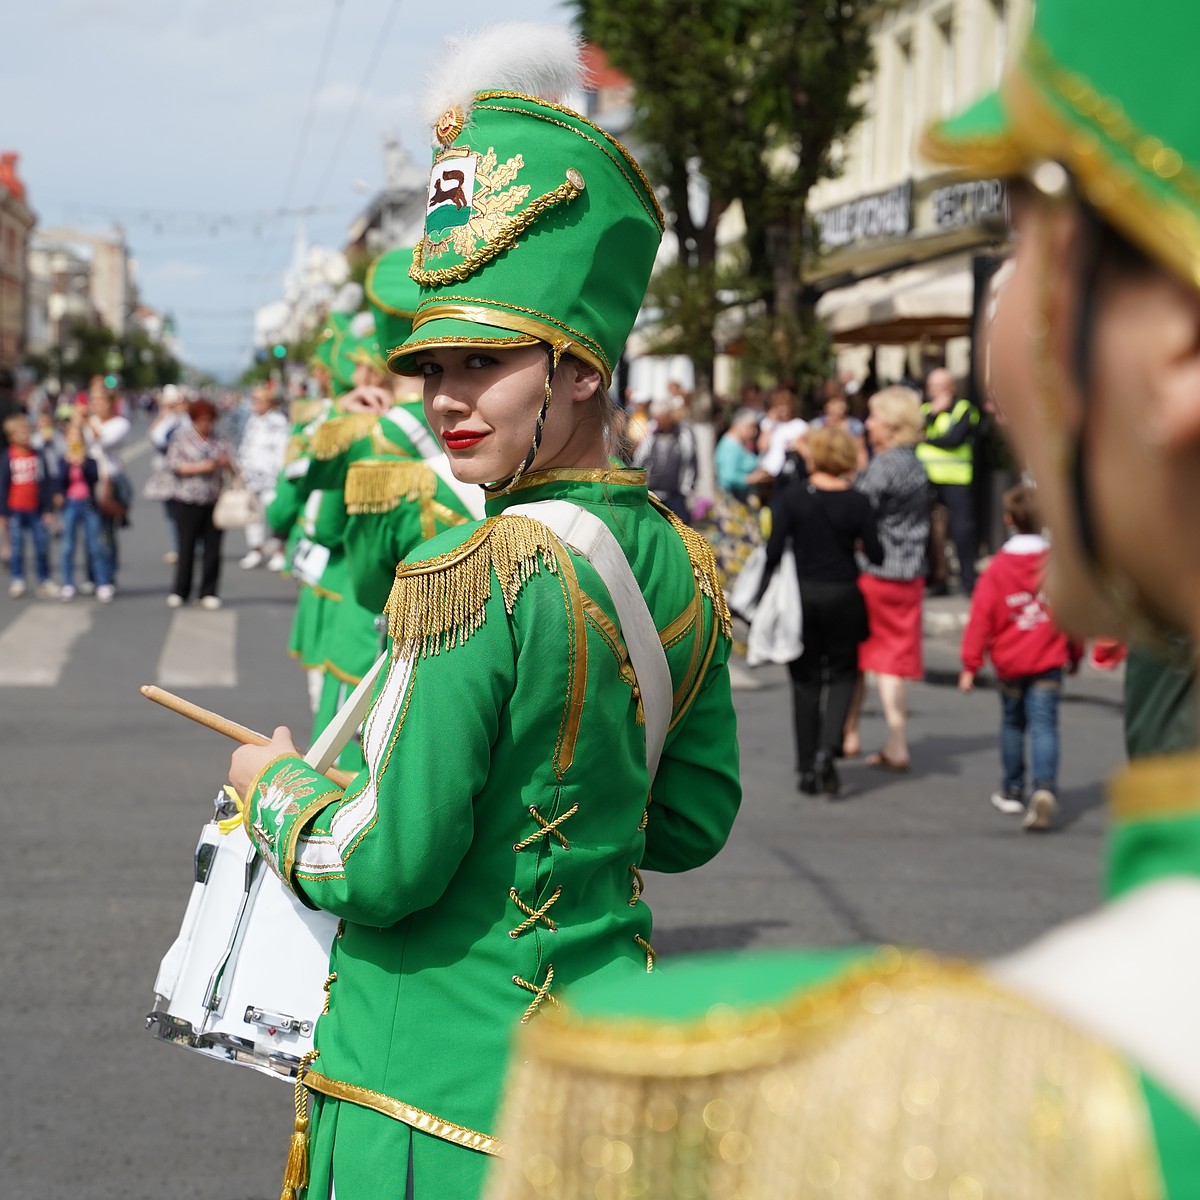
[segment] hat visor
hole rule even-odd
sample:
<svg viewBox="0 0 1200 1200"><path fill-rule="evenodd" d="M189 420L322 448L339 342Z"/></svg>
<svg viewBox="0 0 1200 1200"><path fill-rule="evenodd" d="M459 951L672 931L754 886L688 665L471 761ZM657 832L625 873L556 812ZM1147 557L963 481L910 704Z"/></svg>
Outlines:
<svg viewBox="0 0 1200 1200"><path fill-rule="evenodd" d="M924 157L952 168L963 175L972 177L1007 176L1017 173L1026 165L1028 158L1013 135L1011 118L999 90L985 96L957 115L931 126L922 137L920 148Z"/></svg>
<svg viewBox="0 0 1200 1200"><path fill-rule="evenodd" d="M387 360L388 369L399 375L417 375L419 370L415 357L418 352L424 350L471 347L475 346L499 349L507 349L537 345L540 339L530 335L499 327L458 318L442 317L423 322L402 344L390 350Z"/></svg>

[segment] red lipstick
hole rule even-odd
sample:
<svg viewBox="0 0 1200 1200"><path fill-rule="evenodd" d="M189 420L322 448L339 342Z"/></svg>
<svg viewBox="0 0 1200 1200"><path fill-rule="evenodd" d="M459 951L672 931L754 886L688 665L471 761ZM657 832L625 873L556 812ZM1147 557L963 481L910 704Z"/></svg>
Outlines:
<svg viewBox="0 0 1200 1200"><path fill-rule="evenodd" d="M476 445L490 434L484 432L465 430L447 431L442 433L442 439L447 449L452 451L468 449Z"/></svg>

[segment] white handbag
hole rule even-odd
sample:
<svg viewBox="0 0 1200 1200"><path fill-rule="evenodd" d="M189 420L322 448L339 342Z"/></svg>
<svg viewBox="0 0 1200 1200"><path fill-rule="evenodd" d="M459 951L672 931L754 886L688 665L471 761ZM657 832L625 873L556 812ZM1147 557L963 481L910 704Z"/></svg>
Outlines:
<svg viewBox="0 0 1200 1200"><path fill-rule="evenodd" d="M264 520L262 506L257 495L245 487L240 475L235 475L231 486L221 490L213 512L213 523L217 529L226 530L244 527Z"/></svg>
<svg viewBox="0 0 1200 1200"><path fill-rule="evenodd" d="M792 550L787 548L751 619L747 644L747 665L753 667L765 663L786 664L800 657L804 651L802 608L796 564Z"/></svg>

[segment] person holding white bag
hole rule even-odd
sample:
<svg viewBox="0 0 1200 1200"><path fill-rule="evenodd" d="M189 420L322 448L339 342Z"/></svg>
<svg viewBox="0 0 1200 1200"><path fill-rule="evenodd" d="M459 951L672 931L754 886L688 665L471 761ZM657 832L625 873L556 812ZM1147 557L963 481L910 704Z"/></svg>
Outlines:
<svg viewBox="0 0 1200 1200"><path fill-rule="evenodd" d="M857 464L857 447L845 429L828 427L813 431L808 441L812 468L808 479L796 478L772 502L772 518L760 593L764 594L790 543L798 576L803 617L803 648L800 656L788 664L792 685L798 789L805 794L838 797L841 787L835 764L857 679L858 646L868 635L867 609L859 586L855 550L859 547L873 564L884 560L874 512L869 498L849 485Z"/></svg>
<svg viewBox="0 0 1200 1200"><path fill-rule="evenodd" d="M288 419L279 408L273 386L264 383L254 391L252 399L253 411L246 423L237 452L237 467L245 488L256 496L261 514L273 498L277 478L283 467L291 431ZM238 562L242 569L252 569L266 563L270 570L281 571L285 564L281 543L269 533L265 519L261 517L244 525L248 551Z"/></svg>

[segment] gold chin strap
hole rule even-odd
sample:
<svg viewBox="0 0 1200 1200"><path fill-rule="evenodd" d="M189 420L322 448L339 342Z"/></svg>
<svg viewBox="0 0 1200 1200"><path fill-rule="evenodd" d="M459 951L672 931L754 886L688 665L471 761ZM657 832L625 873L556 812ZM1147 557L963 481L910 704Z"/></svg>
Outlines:
<svg viewBox="0 0 1200 1200"><path fill-rule="evenodd" d="M549 366L544 385L544 399L539 411L529 451L515 473L506 480L483 484L483 490L490 495L496 496L508 494L515 488L523 476L532 465L540 449L545 423L552 397L552 383L563 353L563 346L557 344L547 347Z"/></svg>

